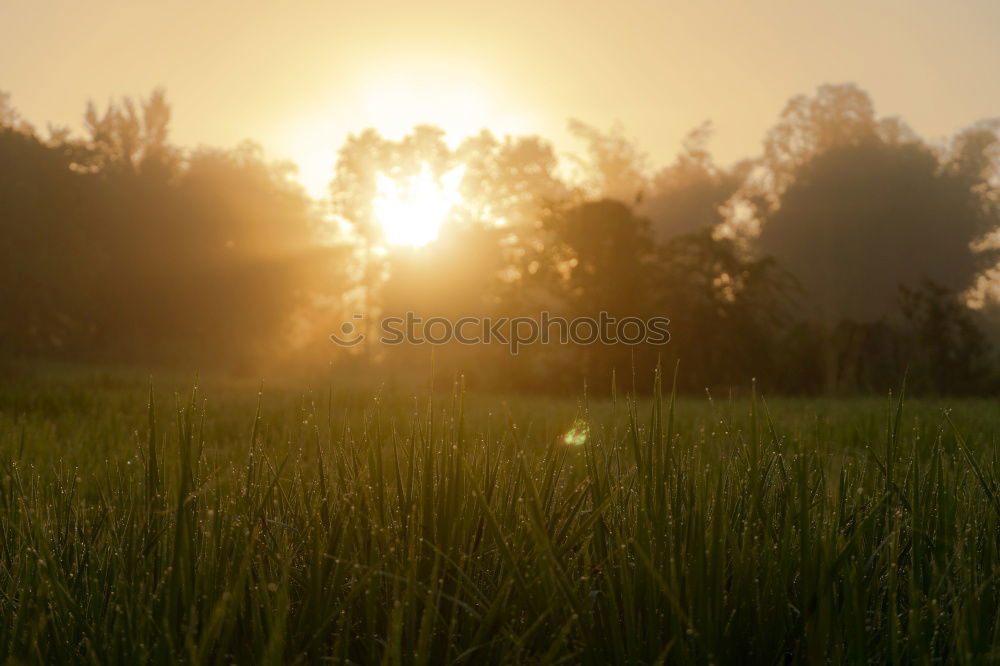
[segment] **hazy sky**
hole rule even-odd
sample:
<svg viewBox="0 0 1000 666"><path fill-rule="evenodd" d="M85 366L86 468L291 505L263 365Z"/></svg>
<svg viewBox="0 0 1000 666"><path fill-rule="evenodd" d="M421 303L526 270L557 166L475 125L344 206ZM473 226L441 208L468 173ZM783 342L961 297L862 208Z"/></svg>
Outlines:
<svg viewBox="0 0 1000 666"><path fill-rule="evenodd" d="M88 98L101 103L122 95L145 96L154 86L164 86L174 109L172 140L184 145L207 144L229 147L248 137L261 142L272 156L292 158L301 164L304 182L314 191L328 179L336 149L345 135L371 125L394 137L420 121L441 125L454 141L483 127L502 133L540 133L568 151L566 123L571 116L605 128L617 120L657 162L669 162L686 132L708 118L716 125L712 151L724 163L757 153L763 135L790 96L813 91L820 83L854 81L873 94L879 115L902 115L918 133L936 140L984 117L999 115L1000 1L812 2L592 2L588 0L485 3L468 0L312 2L257 2L249 0L47 2L43 0L0 0L0 89L11 92L14 105L39 128L48 123L78 127Z"/></svg>

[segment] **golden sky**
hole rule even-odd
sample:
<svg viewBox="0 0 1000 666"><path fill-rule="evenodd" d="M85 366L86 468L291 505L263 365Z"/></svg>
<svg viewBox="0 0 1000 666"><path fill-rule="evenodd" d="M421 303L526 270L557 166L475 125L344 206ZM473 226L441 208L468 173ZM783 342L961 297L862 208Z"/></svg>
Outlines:
<svg viewBox="0 0 1000 666"><path fill-rule="evenodd" d="M272 156L291 158L301 165L303 182L316 194L328 180L336 149L346 134L373 125L392 137L423 121L441 125L455 141L486 126L496 133L540 133L570 151L566 122L573 117L606 129L617 120L657 162L668 162L688 130L711 118L717 131L710 147L723 164L758 152L762 137L790 96L813 91L820 83L854 81L873 94L879 115L902 115L917 132L930 139L942 138L977 120L1000 114L1000 90L994 70L1000 61L1000 2L911 0L907 2L650 2L418 0L284 3L247 0L50 2L45 0L0 0L0 90L11 92L14 105L39 128L48 123L78 127L87 98L102 103L122 95L145 96L154 86L164 86L174 109L172 140L185 145L206 144L229 147L248 137L261 142Z"/></svg>

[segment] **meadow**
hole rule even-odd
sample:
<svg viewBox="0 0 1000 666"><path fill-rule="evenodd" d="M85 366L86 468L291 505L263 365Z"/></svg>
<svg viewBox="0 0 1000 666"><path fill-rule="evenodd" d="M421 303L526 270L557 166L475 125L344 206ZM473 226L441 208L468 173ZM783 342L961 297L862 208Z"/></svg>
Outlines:
<svg viewBox="0 0 1000 666"><path fill-rule="evenodd" d="M986 400L924 400L895 396L851 399L769 399L748 387L734 396L675 397L669 375L645 378L654 391L635 400L622 385L611 395L561 399L474 393L457 378L414 391L401 387L359 389L334 380L313 387L160 381L107 376L12 377L0 382L0 663L413 664L901 663L978 663L1000 659L1000 493L994 435L1000 431L1000 408Z"/></svg>

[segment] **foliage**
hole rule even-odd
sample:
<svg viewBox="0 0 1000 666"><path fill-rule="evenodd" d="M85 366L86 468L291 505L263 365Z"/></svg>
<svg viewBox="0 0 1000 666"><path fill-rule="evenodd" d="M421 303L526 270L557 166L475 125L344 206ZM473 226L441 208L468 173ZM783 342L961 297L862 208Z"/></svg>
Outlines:
<svg viewBox="0 0 1000 666"><path fill-rule="evenodd" d="M87 112L88 139L71 140L61 133L48 143L30 131L0 126L0 230L6 259L0 263L0 333L5 354L120 363L190 363L235 369L283 354L293 322L309 308L308 289L336 290L337 265L330 262L331 251L315 245L318 215L300 188L289 181L288 167L268 164L251 143L230 151L200 149L184 155L166 143L169 109L160 91L138 106L129 99L98 114L92 105Z"/></svg>
<svg viewBox="0 0 1000 666"><path fill-rule="evenodd" d="M426 347L337 349L326 336L360 312L369 341L378 335L372 324L384 316L506 317L653 316L670 318L672 339L667 347L608 345L532 345L517 359L498 347L450 345L434 350L435 362L504 390L566 391L582 383L605 389L613 373L628 374L631 364L684 361L681 390L726 389L756 376L766 388L788 392L878 391L912 370L912 389L921 392L988 392L996 385L991 347L996 341L1000 268L1000 141L997 121L981 121L938 147L922 140L897 119L877 118L869 95L852 85L823 85L814 96L793 97L765 138L763 156L724 167L712 161L707 123L690 132L674 162L658 171L617 126L606 132L573 120L569 129L585 152L570 175L550 144L538 136L496 137L485 130L453 147L439 128L423 125L397 140L370 130L349 137L337 154L328 202L311 201L295 183L293 166L269 162L252 142L231 150L183 149L169 143L170 108L161 89L139 103L129 99L85 110L83 138L56 129L45 139L0 97L0 237L6 250L0 266L0 348L5 357L211 368L257 373L270 366L325 366L330 360L391 374L424 368L430 354ZM439 179L460 167L464 173L438 240L419 248L391 246L372 209L379 182L427 173ZM928 281L945 290L929 300L916 296ZM942 315L950 332L931 332L930 319Z"/></svg>

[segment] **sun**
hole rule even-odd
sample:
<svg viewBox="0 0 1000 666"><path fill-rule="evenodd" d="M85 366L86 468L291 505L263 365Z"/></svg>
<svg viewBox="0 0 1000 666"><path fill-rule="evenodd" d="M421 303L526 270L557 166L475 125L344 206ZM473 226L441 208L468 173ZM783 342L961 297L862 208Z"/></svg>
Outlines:
<svg viewBox="0 0 1000 666"><path fill-rule="evenodd" d="M441 228L452 209L461 199L458 189L465 172L465 166L456 167L437 178L428 164L424 162L419 173L408 178L394 178L381 172L376 174L376 193L372 202L373 215L380 226L387 244L397 246L421 247L437 239Z"/></svg>

